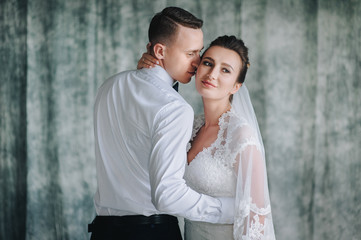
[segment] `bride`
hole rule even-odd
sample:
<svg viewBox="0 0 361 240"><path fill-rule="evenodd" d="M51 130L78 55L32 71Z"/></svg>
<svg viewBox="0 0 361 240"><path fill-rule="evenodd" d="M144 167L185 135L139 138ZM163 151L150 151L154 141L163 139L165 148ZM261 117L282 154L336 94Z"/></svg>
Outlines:
<svg viewBox="0 0 361 240"><path fill-rule="evenodd" d="M275 239L271 211L268 189L264 149L258 125L244 80L249 66L248 51L242 40L237 39L233 36L222 36L213 41L203 55L196 74L196 89L203 99L204 114L195 118L192 138L189 144L188 161L184 177L188 185L198 192L212 196L235 197L236 211L234 225L223 225L189 221L185 219L185 238L194 240L203 239Z"/></svg>
<svg viewBox="0 0 361 240"><path fill-rule="evenodd" d="M220 240L233 239L252 240L275 239L268 188L264 148L257 121L249 95L244 82L249 65L248 50L243 41L233 36L222 36L213 41L203 55L196 74L196 88L203 100L204 114L195 118L192 137L188 146L187 164L184 177L188 185L198 192L217 197L235 197L235 210L236 208L234 223L229 225L190 221L185 218L185 240Z"/></svg>

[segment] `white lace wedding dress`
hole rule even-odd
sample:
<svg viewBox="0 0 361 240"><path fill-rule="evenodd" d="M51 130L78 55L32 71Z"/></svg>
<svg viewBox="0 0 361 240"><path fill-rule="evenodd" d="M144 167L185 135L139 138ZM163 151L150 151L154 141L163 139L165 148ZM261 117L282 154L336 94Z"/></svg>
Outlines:
<svg viewBox="0 0 361 240"><path fill-rule="evenodd" d="M275 239L271 214L264 158L263 147L258 141L254 131L247 122L236 115L232 109L225 113L220 117L219 122L220 129L216 141L209 147L200 152L186 168L184 177L188 185L198 192L217 197L235 197L235 204L236 208L234 225L218 224L214 224L202 222L196 222L185 219L185 240L210 240L247 239L251 240L256 239ZM192 139L194 138L204 123L204 114L195 118ZM187 148L187 152L191 147L190 143Z"/></svg>

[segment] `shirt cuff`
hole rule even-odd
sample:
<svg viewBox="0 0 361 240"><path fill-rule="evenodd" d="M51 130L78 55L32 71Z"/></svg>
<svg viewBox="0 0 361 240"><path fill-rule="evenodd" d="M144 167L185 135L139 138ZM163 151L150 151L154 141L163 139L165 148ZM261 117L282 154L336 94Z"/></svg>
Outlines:
<svg viewBox="0 0 361 240"><path fill-rule="evenodd" d="M221 203L221 215L219 221L220 224L233 224L234 222L235 201L235 198L221 197L217 199L219 199Z"/></svg>

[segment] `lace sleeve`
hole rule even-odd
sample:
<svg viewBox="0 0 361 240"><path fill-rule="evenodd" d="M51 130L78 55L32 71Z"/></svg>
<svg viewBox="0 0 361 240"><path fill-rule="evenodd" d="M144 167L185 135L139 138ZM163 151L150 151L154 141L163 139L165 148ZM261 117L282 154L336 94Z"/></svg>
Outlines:
<svg viewBox="0 0 361 240"><path fill-rule="evenodd" d="M204 122L204 114L200 114L202 115L198 115L194 117L193 128L191 138L186 147L186 151L188 152L189 151L191 147L191 143L190 143L195 137L200 128L203 126Z"/></svg>
<svg viewBox="0 0 361 240"><path fill-rule="evenodd" d="M233 128L231 127L228 135L230 143L229 145L230 151L235 153L234 169L237 176L236 201L235 205L236 209L234 225L234 239L252 240L275 239L268 188L266 167L263 148L255 136L251 127L244 122Z"/></svg>

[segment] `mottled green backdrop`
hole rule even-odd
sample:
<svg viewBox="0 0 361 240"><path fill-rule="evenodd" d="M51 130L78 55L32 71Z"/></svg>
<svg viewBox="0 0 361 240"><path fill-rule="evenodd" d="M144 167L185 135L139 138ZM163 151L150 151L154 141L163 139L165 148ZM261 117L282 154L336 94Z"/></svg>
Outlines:
<svg viewBox="0 0 361 240"><path fill-rule="evenodd" d="M111 0L0 0L0 223L0 239L88 239L87 224L95 216L92 199L96 187L92 111L96 90L105 79L119 71L135 68L137 60L145 49L148 24L152 15L170 4L185 8L204 20L205 45L219 35L232 34L242 37L250 49L251 67L246 80L258 117L266 148L270 191L277 239L298 240L361 239L361 26L361 1L355 0L277 0L221 1ZM197 113L202 112L200 100L192 84L182 86L180 92L191 104Z"/></svg>

